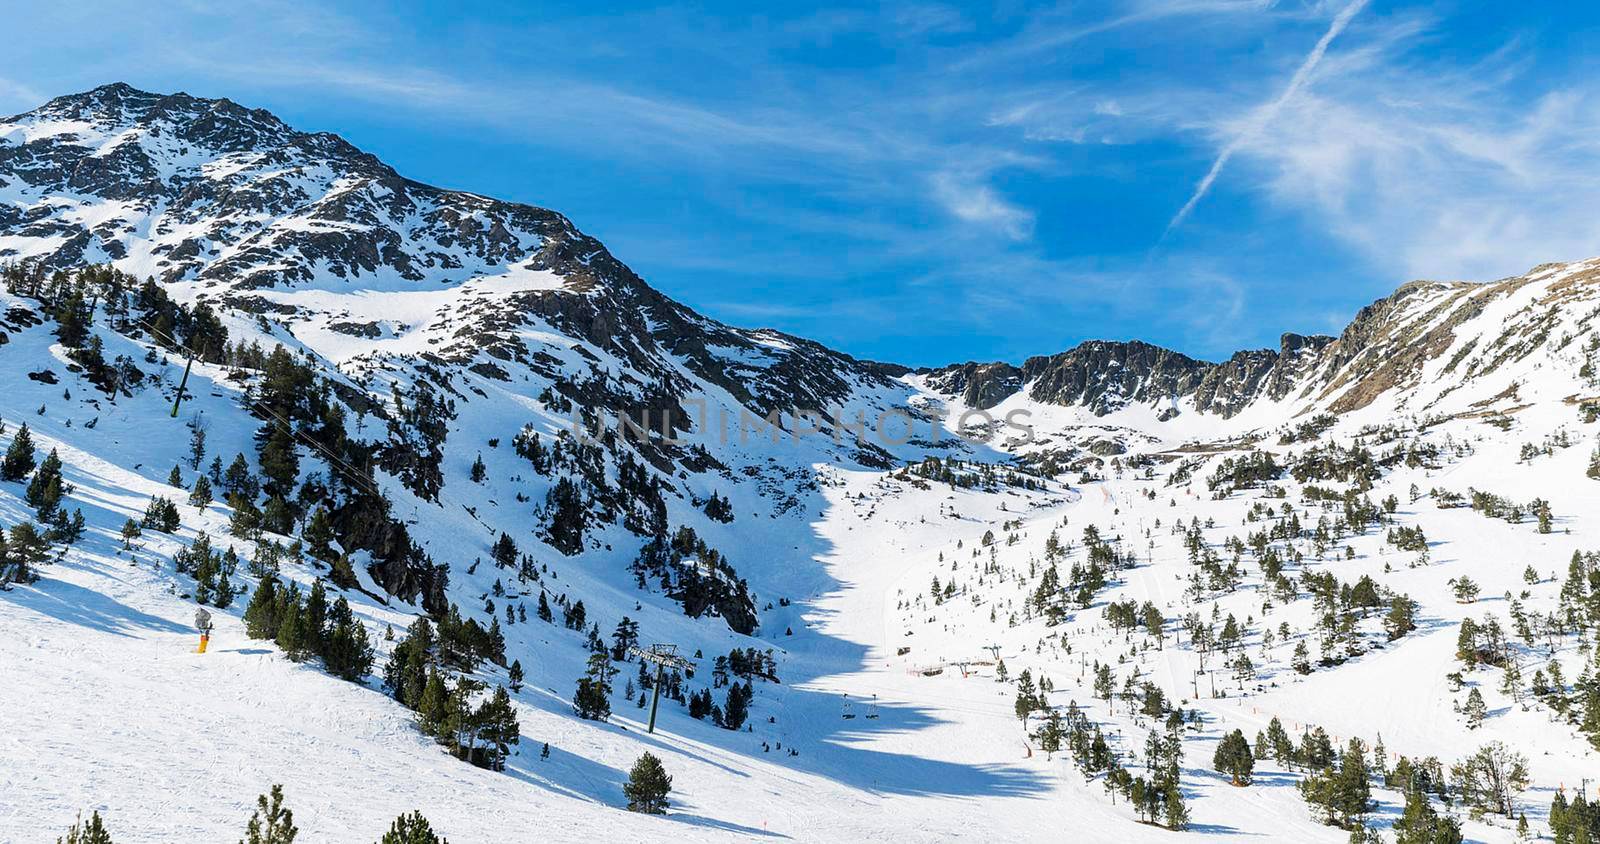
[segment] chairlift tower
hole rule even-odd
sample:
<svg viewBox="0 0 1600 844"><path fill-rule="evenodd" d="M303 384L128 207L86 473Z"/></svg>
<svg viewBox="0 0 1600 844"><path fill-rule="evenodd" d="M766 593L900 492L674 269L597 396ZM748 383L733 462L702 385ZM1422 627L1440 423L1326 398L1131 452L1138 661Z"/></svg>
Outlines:
<svg viewBox="0 0 1600 844"><path fill-rule="evenodd" d="M185 346L186 358L185 369L176 393L173 407L170 414L170 418L177 418L181 403L184 398L188 380L194 359L194 351Z"/></svg>
<svg viewBox="0 0 1600 844"><path fill-rule="evenodd" d="M655 643L644 649L638 646L630 647L629 652L644 661L655 664L656 670L653 686L652 701L647 729L647 733L654 733L660 694L665 668L669 666L691 672L694 668L694 662L678 654L677 645L668 643Z"/></svg>

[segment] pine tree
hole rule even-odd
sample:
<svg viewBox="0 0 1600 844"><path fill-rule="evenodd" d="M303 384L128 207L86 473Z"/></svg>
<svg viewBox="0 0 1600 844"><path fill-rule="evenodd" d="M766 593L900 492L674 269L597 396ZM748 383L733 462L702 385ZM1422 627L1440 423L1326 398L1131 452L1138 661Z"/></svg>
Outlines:
<svg viewBox="0 0 1600 844"><path fill-rule="evenodd" d="M486 476L486 468L480 453L475 459L470 471L470 480L474 483L482 483Z"/></svg>
<svg viewBox="0 0 1600 844"><path fill-rule="evenodd" d="M1304 675L1311 673L1311 667L1309 659L1309 653L1304 641L1299 641L1295 647L1292 656L1291 666L1298 673Z"/></svg>
<svg viewBox="0 0 1600 844"><path fill-rule="evenodd" d="M253 502L260 493L260 485L252 473L248 460L242 453L238 453L235 457L222 477L223 488L230 497L237 497Z"/></svg>
<svg viewBox="0 0 1600 844"><path fill-rule="evenodd" d="M568 556L582 552L587 518L582 494L577 485L569 478L563 475L547 494L547 509L550 521L547 531L547 540L550 545Z"/></svg>
<svg viewBox="0 0 1600 844"><path fill-rule="evenodd" d="M18 430L0 463L0 479L12 482L22 481L35 469L35 448L28 425L24 423L19 426Z"/></svg>
<svg viewBox="0 0 1600 844"><path fill-rule="evenodd" d="M123 546L124 550L132 550L132 541L142 535L142 530L136 520L129 518L125 522L121 529L121 536L123 540Z"/></svg>
<svg viewBox="0 0 1600 844"><path fill-rule="evenodd" d="M609 695L611 691L609 680L610 673L608 655L603 650L591 652L585 676L579 678L573 701L574 712L581 718L604 721L609 718L610 711Z"/></svg>
<svg viewBox="0 0 1600 844"><path fill-rule="evenodd" d="M1389 641L1395 641L1415 629L1415 603L1405 595L1397 595L1392 599L1389 611L1383 621L1386 636Z"/></svg>
<svg viewBox="0 0 1600 844"><path fill-rule="evenodd" d="M35 568L46 561L49 555L49 543L37 526L31 522L24 522L13 526L10 530L9 540L5 546L5 558L9 560L12 569L10 581L25 583L33 582L36 578ZM0 586L6 582L6 568L0 565Z"/></svg>
<svg viewBox="0 0 1600 844"><path fill-rule="evenodd" d="M546 593L541 589L539 596L536 615L541 620L548 623L553 623L553 615L547 599Z"/></svg>
<svg viewBox="0 0 1600 844"><path fill-rule="evenodd" d="M237 557L230 547L222 557L216 571L213 599L212 605L220 609L225 609L231 606L237 594L231 580L232 575L236 569Z"/></svg>
<svg viewBox="0 0 1600 844"><path fill-rule="evenodd" d="M1588 738L1589 742L1600 751L1600 681L1591 680L1591 688L1585 697L1583 707L1584 715L1579 728Z"/></svg>
<svg viewBox="0 0 1600 844"><path fill-rule="evenodd" d="M1038 697L1030 671L1025 670L1018 676L1017 693L1014 703L1014 713L1022 721L1025 728L1029 716L1038 706Z"/></svg>
<svg viewBox="0 0 1600 844"><path fill-rule="evenodd" d="M736 731L743 726L748 716L749 706L753 696L753 689L750 681L741 684L736 682L731 685L727 693L723 715L723 725L725 729Z"/></svg>
<svg viewBox="0 0 1600 844"><path fill-rule="evenodd" d="M1048 713L1036 737L1040 744L1040 748L1046 752L1047 759L1060 750L1065 733L1063 723L1059 712L1052 708Z"/></svg>
<svg viewBox="0 0 1600 844"><path fill-rule="evenodd" d="M629 780L623 787L630 811L651 814L664 814L669 806L669 796L672 785L672 778L665 770L659 759L646 751L636 762L630 772Z"/></svg>
<svg viewBox="0 0 1600 844"><path fill-rule="evenodd" d="M286 599L281 609L276 643L290 660L298 662L306 659L311 653L312 634L305 622L304 610L299 601L297 588L292 586L284 594Z"/></svg>
<svg viewBox="0 0 1600 844"><path fill-rule="evenodd" d="M292 811L283 806L282 785L272 785L270 796L263 794L258 797L257 809L252 815L247 827L246 836L239 844L292 844L298 834L298 829L294 826Z"/></svg>
<svg viewBox="0 0 1600 844"><path fill-rule="evenodd" d="M190 424L191 435L190 442L190 468L198 471L205 455L206 443L206 429L198 418Z"/></svg>
<svg viewBox="0 0 1600 844"><path fill-rule="evenodd" d="M74 508L73 514L69 517L61 510L57 511L55 521L51 532L54 539L64 544L71 545L79 541L82 537L86 528L86 521L80 509Z"/></svg>
<svg viewBox="0 0 1600 844"><path fill-rule="evenodd" d="M278 593L279 582L276 577L270 575L262 578L244 612L243 619L248 637L256 639L275 639L278 632L278 623L276 615L279 600Z"/></svg>
<svg viewBox="0 0 1600 844"><path fill-rule="evenodd" d="M1182 830L1187 828L1189 821L1189 813L1182 796L1181 789L1176 781L1167 783L1163 800L1163 812L1166 827L1173 830Z"/></svg>
<svg viewBox="0 0 1600 844"><path fill-rule="evenodd" d="M1370 777L1366 761L1365 747L1360 739L1352 738L1340 760L1339 774L1335 786L1338 810L1346 828L1358 827L1371 806L1369 781Z"/></svg>
<svg viewBox="0 0 1600 844"><path fill-rule="evenodd" d="M1267 741L1271 749L1272 758L1281 764L1290 765L1294 762L1295 749L1292 741L1289 737L1279 718L1274 716L1269 723L1266 735Z"/></svg>
<svg viewBox="0 0 1600 844"><path fill-rule="evenodd" d="M520 741L520 726L508 694L503 687L496 687L494 694L477 710L476 719L479 726L479 736L485 744L485 766L492 770L502 770L512 747Z"/></svg>
<svg viewBox="0 0 1600 844"><path fill-rule="evenodd" d="M402 814L393 823L390 830L382 836L378 844L448 844L447 840L435 834L426 818L418 810L408 814Z"/></svg>
<svg viewBox="0 0 1600 844"><path fill-rule="evenodd" d="M181 523L181 519L176 506L172 501L160 496L152 496L140 522L141 527L168 533L176 532Z"/></svg>
<svg viewBox="0 0 1600 844"><path fill-rule="evenodd" d="M438 736L457 758L481 764L480 749L477 744L482 728L478 715L481 710L475 710L471 705L471 700L483 685L477 681L465 676L457 678L455 688L450 691L445 706L444 719Z"/></svg>
<svg viewBox="0 0 1600 844"><path fill-rule="evenodd" d="M446 688L443 679L436 669L430 668L425 687L418 700L417 709L422 730L429 735L438 735L444 730L448 716L449 692Z"/></svg>
<svg viewBox="0 0 1600 844"><path fill-rule="evenodd" d="M1466 719L1468 728L1475 730L1481 725L1487 713L1486 705L1483 697L1478 688L1474 687L1469 692L1466 703L1463 709Z"/></svg>
<svg viewBox="0 0 1600 844"><path fill-rule="evenodd" d="M1326 731L1320 726L1307 731L1303 736L1299 753L1301 761L1309 770L1319 770L1332 764L1335 760L1335 753Z"/></svg>
<svg viewBox="0 0 1600 844"><path fill-rule="evenodd" d="M261 446L259 457L261 472L266 480L265 489L270 496L286 498L292 493L299 471L299 458L290 428L282 422L269 422L270 430Z"/></svg>
<svg viewBox="0 0 1600 844"><path fill-rule="evenodd" d="M67 490L61 475L62 463L56 450L52 449L35 471L25 492L25 499L28 504L34 507L41 523L51 521L62 498Z"/></svg>
<svg viewBox="0 0 1600 844"><path fill-rule="evenodd" d="M197 475L189 500L190 505L202 509L210 505L213 499L212 487L209 480L204 474Z"/></svg>
<svg viewBox="0 0 1600 844"><path fill-rule="evenodd" d="M305 639L305 648L309 654L324 654L327 638L327 627L329 611L326 589L322 580L318 579L314 582L306 600L301 620Z"/></svg>
<svg viewBox="0 0 1600 844"><path fill-rule="evenodd" d="M510 688L513 693L520 693L524 678L524 672L519 660L514 660L511 665L508 671L508 677Z"/></svg>
<svg viewBox="0 0 1600 844"><path fill-rule="evenodd" d="M1406 787L1405 791L1406 801L1402 814L1393 825L1395 844L1461 844L1463 839L1459 825L1453 818L1445 817L1441 818L1432 807L1426 792L1419 788Z"/></svg>
<svg viewBox="0 0 1600 844"><path fill-rule="evenodd" d="M86 304L80 288L63 300L55 310L54 316L57 321L57 335L62 345L70 349L78 349L83 347L88 339L89 329Z"/></svg>
<svg viewBox="0 0 1600 844"><path fill-rule="evenodd" d="M508 534L502 532L491 550L491 556L498 568L509 568L515 565L519 553L516 544Z"/></svg>
<svg viewBox="0 0 1600 844"><path fill-rule="evenodd" d="M391 652L384 674L384 685L396 699L411 709L420 710L422 697L428 683L428 669L431 662L434 645L434 636L431 623L425 617L418 619L411 625L405 638L397 644Z"/></svg>
<svg viewBox="0 0 1600 844"><path fill-rule="evenodd" d="M688 703L688 714L698 720L702 720L709 716L714 706L709 689L701 689L701 691L690 693Z"/></svg>
<svg viewBox="0 0 1600 844"><path fill-rule="evenodd" d="M370 672L374 657L374 651L364 624L352 618L342 595L335 606L344 606L342 614L335 612L336 616L343 615L330 631L325 656L325 662L330 672L347 681L359 682Z"/></svg>
<svg viewBox="0 0 1600 844"><path fill-rule="evenodd" d="M1297 786L1306 802L1311 806L1320 809L1323 814L1322 822L1331 826L1338 823L1338 799L1335 791L1336 771L1330 766L1309 773Z"/></svg>
<svg viewBox="0 0 1600 844"><path fill-rule="evenodd" d="M88 822L80 818L69 830L65 838L58 838L56 844L113 844L112 839L104 827L98 811L93 811Z"/></svg>
<svg viewBox="0 0 1600 844"><path fill-rule="evenodd" d="M167 485L181 489L184 485L180 466L175 464L169 474L166 481Z"/></svg>
<svg viewBox="0 0 1600 844"><path fill-rule="evenodd" d="M1214 754L1213 763L1215 770L1230 776L1231 781L1234 786L1250 785L1253 771L1254 757L1249 744L1241 730L1237 729L1227 735L1220 741Z"/></svg>
<svg viewBox="0 0 1600 844"><path fill-rule="evenodd" d="M722 523L730 523L735 517L729 500L714 491L705 504L704 511L708 517Z"/></svg>
<svg viewBox="0 0 1600 844"><path fill-rule="evenodd" d="M308 521L302 535L307 545L307 552L314 558L325 561L333 559L335 554L332 544L335 538L330 516L325 508L318 507Z"/></svg>

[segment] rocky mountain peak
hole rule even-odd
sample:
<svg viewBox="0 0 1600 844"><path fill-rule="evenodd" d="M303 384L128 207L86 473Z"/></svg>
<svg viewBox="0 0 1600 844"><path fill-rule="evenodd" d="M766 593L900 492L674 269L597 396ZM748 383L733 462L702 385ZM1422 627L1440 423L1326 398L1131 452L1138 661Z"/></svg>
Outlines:
<svg viewBox="0 0 1600 844"><path fill-rule="evenodd" d="M218 150L239 151L287 143L307 135L293 129L266 110L246 108L228 99L210 99L194 97L186 93L162 94L140 90L118 81L85 92L57 97L35 111L10 118L7 123L30 117L37 123L56 121L85 124L103 131L135 128L175 131L182 137Z"/></svg>

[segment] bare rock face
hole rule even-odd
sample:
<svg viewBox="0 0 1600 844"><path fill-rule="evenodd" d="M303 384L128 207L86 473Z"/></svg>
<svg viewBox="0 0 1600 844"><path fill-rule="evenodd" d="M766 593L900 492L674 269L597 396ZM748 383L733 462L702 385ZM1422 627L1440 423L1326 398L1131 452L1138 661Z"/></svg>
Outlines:
<svg viewBox="0 0 1600 844"><path fill-rule="evenodd" d="M1261 398L1280 401L1305 388L1335 338L1283 334L1279 350L1263 349L1238 352L1218 365L1139 341L1089 341L1061 354L1029 358L1020 369L1004 363L968 363L929 372L928 385L941 393L961 397L969 406L988 409L1021 389L1034 401L1062 406L1080 406L1101 417L1134 404L1156 407L1158 420L1165 421L1178 414L1178 401L1191 398L1195 411L1230 418Z"/></svg>
<svg viewBox="0 0 1600 844"><path fill-rule="evenodd" d="M1334 342L1334 338L1323 335L1309 337L1286 332L1281 338L1279 351L1264 349L1237 352L1226 361L1209 369L1194 395L1196 408L1203 412L1215 413L1225 418L1231 417L1259 398L1280 401L1291 394L1304 380L1320 359L1322 351Z"/></svg>
<svg viewBox="0 0 1600 844"><path fill-rule="evenodd" d="M1023 384L1023 372L1017 368L1007 363L995 363L983 364L971 362L929 372L928 382L938 391L952 395L960 396L966 406L980 410L987 410L994 407L1021 389Z"/></svg>
<svg viewBox="0 0 1600 844"><path fill-rule="evenodd" d="M1065 353L1028 359L1021 368L1031 397L1040 402L1061 405L1082 405L1098 415L1106 415L1131 403L1152 403L1165 399L1189 395L1197 389L1210 365L1173 351L1142 342L1088 341Z"/></svg>

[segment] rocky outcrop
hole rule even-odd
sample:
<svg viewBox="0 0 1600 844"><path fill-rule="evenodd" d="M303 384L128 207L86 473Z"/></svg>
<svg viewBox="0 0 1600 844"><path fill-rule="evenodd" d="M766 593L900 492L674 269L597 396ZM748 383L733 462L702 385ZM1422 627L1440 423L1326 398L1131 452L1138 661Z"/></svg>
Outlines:
<svg viewBox="0 0 1600 844"><path fill-rule="evenodd" d="M1098 415L1105 415L1134 402L1150 403L1191 394L1201 384L1210 365L1177 352L1142 342L1088 341L1062 354L1030 358L1023 364L1022 371L1031 398L1040 402L1067 406L1080 404Z"/></svg>
<svg viewBox="0 0 1600 844"><path fill-rule="evenodd" d="M928 384L940 392L959 397L967 407L984 410L992 408L1020 390L1023 384L1023 372L1008 363L968 363L927 371Z"/></svg>
<svg viewBox="0 0 1600 844"><path fill-rule="evenodd" d="M1061 354L1029 358L1020 369L1005 363L968 363L924 372L930 388L986 410L1024 388L1031 399L1047 404L1084 407L1100 417L1133 404L1159 406L1159 419L1171 418L1178 400L1191 399L1195 410L1231 418L1260 397L1280 401L1302 386L1335 338L1284 333L1278 349L1240 351L1218 365L1139 341L1089 341Z"/></svg>

